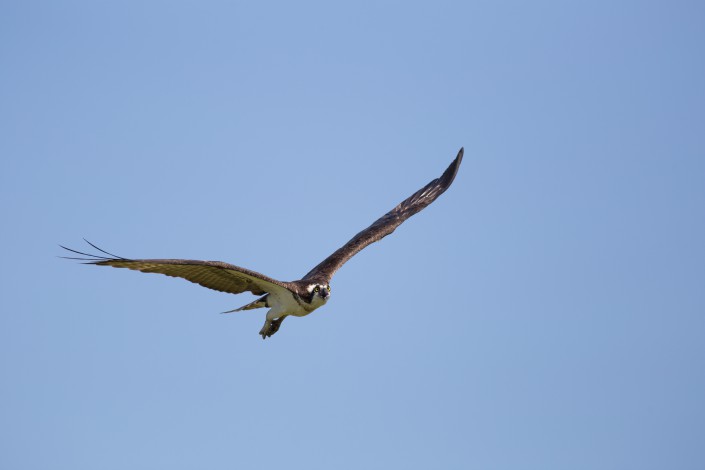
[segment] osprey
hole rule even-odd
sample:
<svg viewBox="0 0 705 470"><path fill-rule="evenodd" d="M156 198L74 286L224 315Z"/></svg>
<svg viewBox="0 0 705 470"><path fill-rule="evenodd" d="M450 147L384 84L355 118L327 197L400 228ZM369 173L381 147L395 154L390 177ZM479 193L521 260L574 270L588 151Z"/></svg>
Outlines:
<svg viewBox="0 0 705 470"><path fill-rule="evenodd" d="M330 281L339 268L362 249L390 234L403 222L430 204L450 187L458 171L464 152L462 147L456 157L440 177L430 182L358 234L306 274L302 279L290 282L279 281L254 271L219 261L209 261L174 259L130 259L119 257L101 249L86 240L89 245L108 256L80 252L60 245L64 249L83 256L63 258L80 260L92 265L126 268L147 273L156 273L182 278L210 289L235 294L248 291L261 297L251 303L225 313L268 307L266 320L259 334L265 339L276 333L287 316L305 316L327 303L331 293Z"/></svg>

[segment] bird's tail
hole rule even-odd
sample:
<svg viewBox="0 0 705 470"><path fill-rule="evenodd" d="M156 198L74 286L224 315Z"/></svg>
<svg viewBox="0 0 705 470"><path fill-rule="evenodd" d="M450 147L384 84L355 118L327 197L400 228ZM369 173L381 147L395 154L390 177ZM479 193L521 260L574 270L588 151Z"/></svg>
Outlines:
<svg viewBox="0 0 705 470"><path fill-rule="evenodd" d="M254 301L239 308L228 311L222 312L223 314L237 312L245 310L248 310L260 308L269 307L267 300L268 295L266 295Z"/></svg>

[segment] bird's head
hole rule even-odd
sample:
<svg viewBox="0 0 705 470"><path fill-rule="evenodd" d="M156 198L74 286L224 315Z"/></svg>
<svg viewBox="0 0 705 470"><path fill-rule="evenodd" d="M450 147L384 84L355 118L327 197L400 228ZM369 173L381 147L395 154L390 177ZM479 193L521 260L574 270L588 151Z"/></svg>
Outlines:
<svg viewBox="0 0 705 470"><path fill-rule="evenodd" d="M317 307L322 305L326 303L330 296L331 290L329 284L315 283L317 284L310 284L307 286L307 290L310 295L311 300L309 303Z"/></svg>

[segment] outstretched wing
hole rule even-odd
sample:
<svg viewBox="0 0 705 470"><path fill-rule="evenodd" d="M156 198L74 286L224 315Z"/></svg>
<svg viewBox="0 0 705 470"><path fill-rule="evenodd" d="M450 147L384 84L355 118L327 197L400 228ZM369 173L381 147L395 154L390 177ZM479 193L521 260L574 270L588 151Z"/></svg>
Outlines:
<svg viewBox="0 0 705 470"><path fill-rule="evenodd" d="M440 178L435 179L409 197L389 212L380 218L367 228L356 235L344 245L310 271L303 279L312 279L328 282L339 268L352 257L364 248L390 234L408 218L425 208L450 187L456 175L463 157L464 151L462 147L456 157Z"/></svg>
<svg viewBox="0 0 705 470"><path fill-rule="evenodd" d="M210 289L228 293L237 294L249 291L256 295L261 295L274 292L281 292L283 288L288 290L287 284L250 270L219 261L209 261L174 259L128 259L116 256L101 249L86 240L92 247L111 257L80 252L60 245L63 248L83 257L65 257L71 259L76 259L100 266L108 266L131 269L147 273L158 273L173 277L182 278Z"/></svg>

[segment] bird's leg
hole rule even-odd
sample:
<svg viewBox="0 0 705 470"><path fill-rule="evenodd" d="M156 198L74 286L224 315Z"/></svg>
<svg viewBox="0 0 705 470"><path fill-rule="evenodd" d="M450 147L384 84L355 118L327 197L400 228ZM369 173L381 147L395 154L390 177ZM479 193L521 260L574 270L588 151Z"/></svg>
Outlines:
<svg viewBox="0 0 705 470"><path fill-rule="evenodd" d="M268 319L266 320L264 325L259 334L261 335L263 339L270 337L274 334L279 330L281 324L286 317L285 315L279 318L270 320Z"/></svg>
<svg viewBox="0 0 705 470"><path fill-rule="evenodd" d="M270 336L277 332L279 329L283 321L286 317L286 315L284 315L279 318L275 320L272 321L272 325L270 329Z"/></svg>
<svg viewBox="0 0 705 470"><path fill-rule="evenodd" d="M270 331L270 330L272 323L270 320L266 320L263 327L262 328L259 333L262 337L264 339L266 339L266 337L271 336Z"/></svg>

